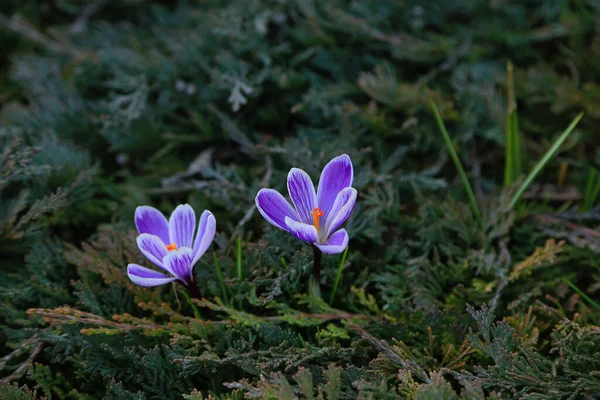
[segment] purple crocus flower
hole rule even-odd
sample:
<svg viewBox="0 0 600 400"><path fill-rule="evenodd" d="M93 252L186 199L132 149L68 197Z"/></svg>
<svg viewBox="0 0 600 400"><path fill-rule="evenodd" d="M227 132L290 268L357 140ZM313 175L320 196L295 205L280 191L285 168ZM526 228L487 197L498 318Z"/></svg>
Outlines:
<svg viewBox="0 0 600 400"><path fill-rule="evenodd" d="M288 174L287 183L288 190L295 210L280 193L272 189L261 189L258 193L255 200L257 208L264 218L273 225L289 232L296 237L317 247L325 254L335 254L343 252L348 244L349 238L345 229L338 229L347 219L354 207L357 196L357 190L351 187L353 179L353 169L349 155L344 154L331 160L322 171L317 190L306 172L297 168L292 168Z"/></svg>
<svg viewBox="0 0 600 400"><path fill-rule="evenodd" d="M169 220L158 210L149 206L140 206L135 209L135 224L140 234L137 238L137 244L142 253L152 262L170 274L170 276L135 264L128 264L127 271L129 278L138 285L151 287L179 280L189 287L194 285L193 268L212 242L216 231L216 221L212 213L206 209L201 215L198 229L196 234L196 219L194 211L190 205L186 204L177 207L173 212Z"/></svg>

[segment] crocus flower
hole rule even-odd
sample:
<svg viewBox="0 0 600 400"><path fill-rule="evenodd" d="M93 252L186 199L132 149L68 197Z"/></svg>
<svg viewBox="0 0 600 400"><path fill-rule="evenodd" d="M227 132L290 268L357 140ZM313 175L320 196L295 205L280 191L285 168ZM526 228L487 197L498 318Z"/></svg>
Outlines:
<svg viewBox="0 0 600 400"><path fill-rule="evenodd" d="M138 206L135 212L135 224L140 234L137 238L137 244L142 253L152 262L169 274L168 275L134 264L128 264L127 271L129 278L135 283L142 286L156 286L178 280L182 281L188 287L194 284L193 268L212 242L216 231L216 221L212 213L206 209L201 215L198 229L196 234L196 219L194 211L190 205L186 204L177 207L171 215L169 220L158 210L149 206Z"/></svg>
<svg viewBox="0 0 600 400"><path fill-rule="evenodd" d="M288 174L287 185L290 197L295 208L278 192L272 189L261 189L258 193L255 200L258 210L267 221L273 225L289 232L297 238L314 245L327 254L335 254L343 252L349 243L348 235L345 229L338 229L347 219L354 207L357 196L357 191L351 187L353 179L353 168L349 156L344 154L333 159L326 165L321 174L317 190L306 172L297 168L292 168Z"/></svg>

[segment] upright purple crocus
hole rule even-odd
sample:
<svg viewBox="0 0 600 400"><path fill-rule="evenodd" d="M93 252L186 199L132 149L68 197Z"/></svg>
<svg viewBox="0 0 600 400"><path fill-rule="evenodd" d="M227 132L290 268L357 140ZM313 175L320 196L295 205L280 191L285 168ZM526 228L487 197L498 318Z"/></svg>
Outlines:
<svg viewBox="0 0 600 400"><path fill-rule="evenodd" d="M206 210L202 213L197 232L196 231L196 219L194 211L190 205L186 204L177 207L171 215L169 220L158 210L149 206L138 206L135 212L135 224L140 234L137 238L138 247L147 258L159 267L168 272L171 276L134 264L128 264L127 271L129 278L135 283L142 286L151 287L179 280L193 291L197 291L192 271L194 266L206 251L213 240L216 229L216 221L212 213Z"/></svg>
<svg viewBox="0 0 600 400"><path fill-rule="evenodd" d="M258 193L255 200L258 210L266 220L275 226L289 232L299 239L312 244L326 254L335 254L343 252L349 243L348 235L345 229L338 229L347 219L354 207L357 196L357 191L351 187L353 180L353 167L349 156L344 154L333 159L326 165L321 174L317 190L306 172L297 168L292 168L288 174L287 183L288 190L295 210L280 193L272 189L261 189Z"/></svg>

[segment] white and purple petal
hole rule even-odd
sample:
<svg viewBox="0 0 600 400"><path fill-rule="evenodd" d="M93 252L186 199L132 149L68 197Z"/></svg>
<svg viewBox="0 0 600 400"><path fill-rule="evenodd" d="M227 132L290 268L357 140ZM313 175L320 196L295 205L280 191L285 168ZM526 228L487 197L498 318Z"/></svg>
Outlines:
<svg viewBox="0 0 600 400"><path fill-rule="evenodd" d="M168 283L173 281L177 279L176 277L170 277L163 274L136 264L129 264L127 268L127 273L130 279L135 283L141 286L149 287L156 286Z"/></svg>
<svg viewBox="0 0 600 400"><path fill-rule="evenodd" d="M296 209L300 221L312 225L313 219L312 213L316 206L316 194L314 186L310 178L306 172L297 168L292 168L288 174L287 185L290 197Z"/></svg>
<svg viewBox="0 0 600 400"><path fill-rule="evenodd" d="M168 252L165 245L159 237L148 233L142 233L137 238L137 243L139 248L144 255L152 262L161 268L165 268L162 260L167 253Z"/></svg>
<svg viewBox="0 0 600 400"><path fill-rule="evenodd" d="M166 269L179 279L183 281L184 283L189 284L193 281L192 272L193 265L192 262L192 256L193 252L191 248L183 247L176 250L169 251L163 260Z"/></svg>
<svg viewBox="0 0 600 400"><path fill-rule="evenodd" d="M315 226L301 222L295 221L288 217L286 217L285 221L288 228L289 232L297 238L301 240L305 241L309 243L315 243L319 241L318 233Z"/></svg>
<svg viewBox="0 0 600 400"><path fill-rule="evenodd" d="M140 206L136 208L134 218L137 229L140 234L148 233L157 236L162 240L164 244L169 244L169 231L167 219L161 212L154 208L149 206Z"/></svg>
<svg viewBox="0 0 600 400"><path fill-rule="evenodd" d="M269 223L287 231L288 229L285 221L287 217L297 222L298 217L296 212L280 193L272 189L261 189L256 196L255 202L258 210L261 214Z"/></svg>
<svg viewBox="0 0 600 400"><path fill-rule="evenodd" d="M349 240L348 234L345 229L340 229L328 238L326 242L320 244L318 243L314 244L324 253L329 254L337 254L343 252L346 248L348 244Z"/></svg>
<svg viewBox="0 0 600 400"><path fill-rule="evenodd" d="M329 212L325 217L324 225L325 235L329 236L331 232L336 231L349 217L355 205L357 197L357 192L355 188L348 187L339 192Z"/></svg>
<svg viewBox="0 0 600 400"><path fill-rule="evenodd" d="M192 265L194 265L202 256L206 251L212 242L214 238L216 230L216 222L215 218L211 212L205 209L201 216L193 248Z"/></svg>
<svg viewBox="0 0 600 400"><path fill-rule="evenodd" d="M177 248L184 247L192 248L192 243L193 243L196 224L196 220L194 211L190 205L187 204L183 205L179 205L172 213L169 220L169 235L171 243L176 243Z"/></svg>
<svg viewBox="0 0 600 400"><path fill-rule="evenodd" d="M319 181L317 193L317 204L326 216L334 204L337 194L343 189L352 185L353 177L353 167L349 156L344 154L331 160L324 168L321 174Z"/></svg>

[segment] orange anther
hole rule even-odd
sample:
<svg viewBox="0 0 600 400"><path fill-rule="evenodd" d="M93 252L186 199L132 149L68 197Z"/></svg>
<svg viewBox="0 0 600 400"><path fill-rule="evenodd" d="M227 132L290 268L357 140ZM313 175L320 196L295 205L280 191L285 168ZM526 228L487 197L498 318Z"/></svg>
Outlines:
<svg viewBox="0 0 600 400"><path fill-rule="evenodd" d="M175 243L171 243L170 245L166 245L166 249L169 251L173 250L177 250L177 247Z"/></svg>
<svg viewBox="0 0 600 400"><path fill-rule="evenodd" d="M316 207L311 213L313 217L313 224L317 230L318 232L319 228L319 225L320 219L323 215L323 212L319 209L321 208Z"/></svg>

